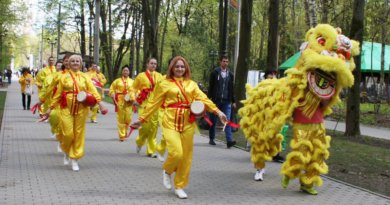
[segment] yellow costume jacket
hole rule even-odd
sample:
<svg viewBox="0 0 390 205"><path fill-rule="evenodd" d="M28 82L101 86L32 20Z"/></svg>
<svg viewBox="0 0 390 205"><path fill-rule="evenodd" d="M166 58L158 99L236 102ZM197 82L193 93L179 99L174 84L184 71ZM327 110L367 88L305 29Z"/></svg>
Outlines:
<svg viewBox="0 0 390 205"><path fill-rule="evenodd" d="M56 73L56 67L54 66L48 66L46 67L39 72L36 77L36 84L40 89L42 85L43 86L44 86L45 78L54 73Z"/></svg>
<svg viewBox="0 0 390 205"><path fill-rule="evenodd" d="M34 81L32 75L28 73L25 73L27 74L23 74L19 79L19 82L21 86L21 92L24 93L27 85L30 84L31 87L34 83ZM29 79L30 79L30 83L26 80Z"/></svg>
<svg viewBox="0 0 390 205"><path fill-rule="evenodd" d="M184 130L188 129L196 125L189 122L190 114L190 105L194 100L201 101L205 104L207 111L217 113L219 110L211 100L200 90L198 86L194 81L190 80L183 80L183 78L176 78L174 79L165 79L158 83L151 97L146 104L144 111L140 117L139 117L141 121L147 121L150 116L159 109L161 105L165 108L162 123L163 128L171 129L180 132ZM179 88L175 81L182 87ZM185 94L185 97L182 92L182 90Z"/></svg>
<svg viewBox="0 0 390 205"><path fill-rule="evenodd" d="M151 73L148 71L144 71L146 72L139 73L135 79L133 84L133 88L137 91L137 101L140 105L147 99L149 95L154 89L154 88L158 82L162 80L162 75L156 71L155 71ZM149 80L148 76L149 74L150 78Z"/></svg>

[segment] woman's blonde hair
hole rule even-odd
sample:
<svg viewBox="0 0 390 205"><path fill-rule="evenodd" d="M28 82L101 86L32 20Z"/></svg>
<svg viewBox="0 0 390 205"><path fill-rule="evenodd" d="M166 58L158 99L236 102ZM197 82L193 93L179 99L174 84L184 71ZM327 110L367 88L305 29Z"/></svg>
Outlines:
<svg viewBox="0 0 390 205"><path fill-rule="evenodd" d="M72 59L79 59L80 61L80 65L79 70L82 71L83 65L83 60L81 56L79 55L74 55L76 54L72 55L71 55L68 60L70 63Z"/></svg>
<svg viewBox="0 0 390 205"><path fill-rule="evenodd" d="M174 69L178 61L180 60L184 63L185 69L185 73L183 74L183 78L187 79L191 79L191 72L190 67L188 63L185 59L184 57L180 56L175 56L170 62L169 67L167 73L167 79L173 79L174 75Z"/></svg>

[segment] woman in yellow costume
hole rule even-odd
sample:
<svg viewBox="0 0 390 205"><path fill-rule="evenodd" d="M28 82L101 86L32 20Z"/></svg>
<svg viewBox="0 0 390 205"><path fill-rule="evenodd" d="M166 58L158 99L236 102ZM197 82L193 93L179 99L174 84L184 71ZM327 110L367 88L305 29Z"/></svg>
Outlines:
<svg viewBox="0 0 390 205"><path fill-rule="evenodd" d="M129 78L130 71L128 66L124 66L122 69L122 77L117 79L111 84L109 94L115 102L115 111L117 112L117 116L118 130L119 139L122 143L124 141L127 135L127 130L130 124L132 115L132 106L135 99L135 95L134 91L132 87L133 83L133 79Z"/></svg>
<svg viewBox="0 0 390 205"><path fill-rule="evenodd" d="M32 91L32 87L34 83L34 80L28 68L23 68L21 72L22 74L20 78L19 79L19 83L21 87L22 99L23 110L30 110L31 98L32 92L26 91L29 89ZM27 101L26 103L26 99L27 97Z"/></svg>
<svg viewBox="0 0 390 205"><path fill-rule="evenodd" d="M171 174L175 173L174 183L175 193L179 198L188 198L183 189L188 183L192 160L193 144L193 139L196 123L190 121L190 104L195 101L200 101L204 103L208 111L217 114L222 122L227 122L227 118L205 94L201 91L196 83L191 80L191 73L190 68L186 60L180 56L173 58L169 66L166 79L162 80L157 86L152 97L145 106L145 111L140 115L138 120L131 125L135 127L143 126L159 109L162 104L165 108L162 122L163 132L168 152L168 156L163 166L163 183L166 189L172 189L171 180Z"/></svg>
<svg viewBox="0 0 390 205"><path fill-rule="evenodd" d="M136 104L138 104L138 112L141 116L145 109L144 109L146 102L148 99L150 94L154 89L157 83L162 79L162 75L156 71L157 64L157 60L154 58L149 58L147 61L147 70L144 72L138 74L134 81L133 86L137 93ZM137 153L139 153L142 147L147 140L147 148L146 153L148 157L153 157L153 158L157 157L156 153L156 138L158 127L158 113L155 113L146 124L145 122L142 127L139 131L139 135L136 139L137 149Z"/></svg>
<svg viewBox="0 0 390 205"><path fill-rule="evenodd" d="M106 79L101 77L101 75L99 75L98 70L97 72L98 67L94 62L90 68L89 68L88 72L85 73L92 81L95 86L98 90L98 92L102 93L103 91L103 87L106 82ZM90 122L95 123L97 123L97 114L100 106L96 105L90 108ZM104 82L101 81L104 80Z"/></svg>
<svg viewBox="0 0 390 205"><path fill-rule="evenodd" d="M46 78L56 72L55 61L54 57L50 56L48 59L48 63L49 65L44 68L40 71L38 73L36 77L36 84L38 88L38 95L40 95L41 90L44 89L44 85ZM40 105L39 112L40 116L42 116L46 111L49 105L47 100L46 102Z"/></svg>
<svg viewBox="0 0 390 205"><path fill-rule="evenodd" d="M50 105L57 90L57 86L61 76L67 73L69 69L68 61L69 61L70 54L65 54L62 60L62 63L57 63L56 66L57 72L55 72L51 75L46 78L45 81L44 85L39 94L39 104L46 103L44 102L48 101L47 104ZM49 122L51 127L51 131L53 135L55 135L56 138L58 142L57 150L58 152L62 152L61 146L61 142L62 136L60 130L60 126L58 126L61 119L61 117L59 114L59 106L52 108L51 110L49 118ZM59 67L60 64L62 64L60 68Z"/></svg>
<svg viewBox="0 0 390 205"><path fill-rule="evenodd" d="M82 58L77 55L72 55L69 59L70 70L66 74L62 75L57 86L57 90L50 105L50 108L46 114L50 114L51 110L58 106L60 106L59 114L61 117L59 124L62 137L61 142L61 148L65 154L64 159L64 164L69 164L69 160L71 160L72 168L73 171L79 171L78 160L84 156L85 128L89 107L77 101L77 94L82 91L84 91L93 95L102 110L106 110L101 102L100 94L97 91L92 82L85 74L80 71L82 67Z"/></svg>
<svg viewBox="0 0 390 205"><path fill-rule="evenodd" d="M287 70L285 78L268 80L261 82L254 88L247 87L247 99L243 101L244 106L238 111L242 117L240 124L246 137L251 144L251 159L255 164L256 168L265 168L265 161L271 160L273 156L280 152L282 137L280 132L285 122L292 118L294 136L290 144L292 149L283 165L281 170L283 188L287 187L290 179L299 178L301 185L300 190L316 196L317 192L313 187L314 185L321 186L323 182L319 175L328 173L328 168L325 161L329 156L330 136L326 135L323 123L323 116L331 113L331 107L339 100L338 95L343 88L352 86L354 81L352 71L355 66L351 57L359 53L358 43L350 40L330 25L321 24L307 31L306 38L307 42L303 44L300 58L295 66Z"/></svg>

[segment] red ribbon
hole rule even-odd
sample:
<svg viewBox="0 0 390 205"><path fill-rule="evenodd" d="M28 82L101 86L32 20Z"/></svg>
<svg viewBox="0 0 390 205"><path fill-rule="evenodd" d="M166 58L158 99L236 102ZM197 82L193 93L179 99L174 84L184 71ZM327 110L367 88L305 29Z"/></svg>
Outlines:
<svg viewBox="0 0 390 205"><path fill-rule="evenodd" d="M226 125L234 128L240 128L240 125L231 121L228 121Z"/></svg>
<svg viewBox="0 0 390 205"><path fill-rule="evenodd" d="M94 78L92 78L92 79L94 86L101 89L103 86L100 81Z"/></svg>
<svg viewBox="0 0 390 205"><path fill-rule="evenodd" d="M136 105L133 104L132 107L133 113L137 113L137 109Z"/></svg>
<svg viewBox="0 0 390 205"><path fill-rule="evenodd" d="M130 129L126 137L124 138L129 138L134 130L138 128L132 127L134 126L129 126Z"/></svg>
<svg viewBox="0 0 390 205"><path fill-rule="evenodd" d="M37 102L30 110L31 110L32 114L35 114L37 110L40 106L39 102L38 104Z"/></svg>

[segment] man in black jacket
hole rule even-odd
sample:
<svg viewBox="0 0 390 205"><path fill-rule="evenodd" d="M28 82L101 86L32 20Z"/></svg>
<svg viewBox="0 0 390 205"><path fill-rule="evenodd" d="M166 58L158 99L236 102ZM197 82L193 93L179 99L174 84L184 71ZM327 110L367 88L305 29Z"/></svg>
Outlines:
<svg viewBox="0 0 390 205"><path fill-rule="evenodd" d="M234 77L233 73L228 70L229 60L227 56L220 56L220 67L217 67L211 74L209 83L208 96L218 107L226 116L228 120L231 120L231 109L236 107L234 99L234 94L233 87ZM210 137L209 145L216 145L214 141L215 137L215 125L217 121L217 116L211 113L210 118L213 124L209 130L209 139ZM232 131L230 126L226 126L225 130L227 145L227 149L233 146L237 143L234 141L232 141Z"/></svg>

